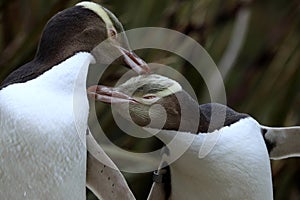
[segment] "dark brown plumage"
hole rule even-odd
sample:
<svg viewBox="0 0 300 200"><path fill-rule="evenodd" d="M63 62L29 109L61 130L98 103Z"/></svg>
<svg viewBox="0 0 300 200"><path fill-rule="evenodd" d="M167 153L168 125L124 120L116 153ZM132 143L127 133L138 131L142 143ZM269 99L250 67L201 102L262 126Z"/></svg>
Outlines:
<svg viewBox="0 0 300 200"><path fill-rule="evenodd" d="M90 52L94 47L107 38L105 24L97 14L90 10L79 6L74 6L56 14L55 16L51 18L45 27L39 45L35 58L31 61L22 66L8 76L2 83L1 88L14 83L22 83L37 77L54 66L72 56L78 52Z"/></svg>

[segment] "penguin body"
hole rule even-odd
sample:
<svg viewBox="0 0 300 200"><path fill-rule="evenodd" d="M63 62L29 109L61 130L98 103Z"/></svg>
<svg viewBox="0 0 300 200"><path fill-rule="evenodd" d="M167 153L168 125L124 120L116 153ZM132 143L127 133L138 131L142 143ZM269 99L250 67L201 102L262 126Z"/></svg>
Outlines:
<svg viewBox="0 0 300 200"><path fill-rule="evenodd" d="M112 62L117 54L121 56L115 61L133 68L138 66L142 66L147 69L145 63L130 50L125 36L125 42L121 42L122 38L118 38L117 31L123 31L122 26L115 16L110 12L96 3L90 2L81 2L75 6L62 11L50 19L43 32L36 55L33 60L15 70L3 81L0 88L0 199L54 199L76 199L81 200L86 198L86 184L100 197L112 198L120 195L121 190L112 188L110 192L106 191L109 186L101 187L101 184L109 184L117 187L121 184L123 191L129 191L123 198L134 199L127 185L121 173L112 174L119 183L112 184L105 182L109 173L114 173L113 169L103 175L98 172L98 167L106 166L92 156L100 157L112 163L108 157L97 144L93 137L89 137L88 144L95 155L89 154L87 163L86 134L88 127L87 123L89 107L86 91L86 81L89 65L103 61L102 57L109 58ZM97 52L96 47L105 40L110 52ZM90 172L86 183L86 168L88 163ZM113 56L112 52L117 52Z"/></svg>
<svg viewBox="0 0 300 200"><path fill-rule="evenodd" d="M120 85L113 88L102 86L94 86L89 89L90 94L94 95L95 99L107 103L113 103L114 109L123 117L137 124L153 131L167 146L169 154L163 160L170 166L171 191L170 196L160 188L165 187L167 183L154 183L151 191L157 194L150 194L148 200L156 199L159 195L159 200L164 199L241 199L273 199L271 168L269 159L280 158L300 155L299 145L300 127L273 128L260 125L257 121L247 114L239 113L224 105L213 103L199 105L176 81L160 75L151 74L133 77ZM184 153L177 159L173 159L180 151ZM177 141L172 148L171 144L173 140Z"/></svg>
<svg viewBox="0 0 300 200"><path fill-rule="evenodd" d="M79 53L74 56L61 63L37 78L24 83L14 84L1 90L0 95L0 103L1 151L0 166L1 176L0 197L6 199L42 199L46 197L49 199L64 199L67 197L73 199L85 199L86 150L85 145L85 133L87 128L88 106L88 102L85 93L85 81L89 64L94 60L89 53ZM80 103L77 109L80 109L80 118L75 119L73 103L75 97Z"/></svg>

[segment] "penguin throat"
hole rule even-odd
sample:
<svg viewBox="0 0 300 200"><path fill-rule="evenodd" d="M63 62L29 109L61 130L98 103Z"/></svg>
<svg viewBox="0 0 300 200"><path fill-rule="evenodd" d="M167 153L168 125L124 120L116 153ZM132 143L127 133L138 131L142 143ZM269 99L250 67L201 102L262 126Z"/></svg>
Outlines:
<svg viewBox="0 0 300 200"><path fill-rule="evenodd" d="M41 85L59 90L71 91L78 88L85 90L86 85L86 81L88 70L89 65L94 62L93 56L89 53L84 52L80 52L71 57L57 65L53 67L37 78Z"/></svg>

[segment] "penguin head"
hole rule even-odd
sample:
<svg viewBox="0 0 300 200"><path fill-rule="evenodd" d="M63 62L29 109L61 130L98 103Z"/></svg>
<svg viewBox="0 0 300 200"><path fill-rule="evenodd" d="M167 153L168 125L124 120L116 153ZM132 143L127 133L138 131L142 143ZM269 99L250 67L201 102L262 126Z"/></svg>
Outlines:
<svg viewBox="0 0 300 200"><path fill-rule="evenodd" d="M135 68L137 64L148 70L146 63L135 55L130 48L122 25L112 12L98 4L91 2L81 2L70 8L64 10L58 13L50 19L45 27L41 38L35 60L41 63L48 62L58 62L51 65L54 65L70 57L79 52L90 52L99 64L109 64L113 61L117 64L122 64L129 67Z"/></svg>
<svg viewBox="0 0 300 200"><path fill-rule="evenodd" d="M109 64L111 63L124 65L131 68L140 74L149 72L150 70L146 63L131 51L125 34L124 34L122 25L114 15L110 11L95 3L91 2L81 2L74 6L64 10L58 13L49 20L44 29L40 40L35 58L31 61L20 67L9 75L2 83L0 86L0 90L5 87L11 84L25 82L33 79L39 76L53 67L73 56L77 53L82 52L87 52L92 54L97 64Z"/></svg>
<svg viewBox="0 0 300 200"><path fill-rule="evenodd" d="M192 98L184 91L179 83L174 80L167 78L167 77L154 74L149 75L142 75L134 77L122 84L114 88L110 88L105 86L93 86L88 89L90 97L96 99L94 100L113 104L118 107L118 112L124 117L130 120L133 120L138 126L147 126L151 121L151 127L156 128L162 128L159 120L156 125L151 119L161 119L163 115L167 118L161 120L166 120L163 128L166 129L177 130L181 119L181 110L186 105L190 105L189 103L181 104L181 101L186 101L186 100L194 102ZM129 112L129 117L125 114Z"/></svg>

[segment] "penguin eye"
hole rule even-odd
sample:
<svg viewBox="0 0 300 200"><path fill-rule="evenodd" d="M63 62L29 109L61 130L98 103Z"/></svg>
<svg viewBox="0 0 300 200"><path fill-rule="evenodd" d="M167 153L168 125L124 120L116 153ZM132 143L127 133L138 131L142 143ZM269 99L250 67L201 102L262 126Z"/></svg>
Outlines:
<svg viewBox="0 0 300 200"><path fill-rule="evenodd" d="M142 97L145 99L153 99L158 98L154 95L146 95Z"/></svg>
<svg viewBox="0 0 300 200"><path fill-rule="evenodd" d="M109 36L114 39L118 38L117 37L117 31L115 29L111 28L110 30L109 28Z"/></svg>

